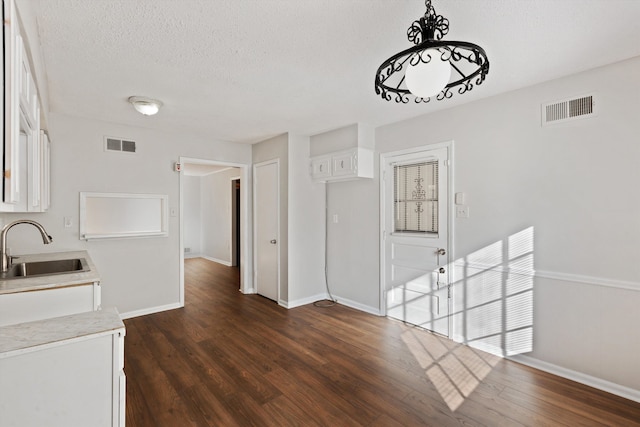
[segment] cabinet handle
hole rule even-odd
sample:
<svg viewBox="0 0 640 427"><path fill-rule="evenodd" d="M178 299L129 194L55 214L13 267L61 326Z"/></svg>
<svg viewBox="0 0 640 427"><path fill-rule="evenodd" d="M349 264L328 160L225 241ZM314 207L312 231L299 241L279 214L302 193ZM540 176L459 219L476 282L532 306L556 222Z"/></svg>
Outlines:
<svg viewBox="0 0 640 427"><path fill-rule="evenodd" d="M323 170L323 164L320 164L319 167L319 171L322 172Z"/></svg>
<svg viewBox="0 0 640 427"><path fill-rule="evenodd" d="M344 162L342 159L341 164L341 168L344 168Z"/></svg>

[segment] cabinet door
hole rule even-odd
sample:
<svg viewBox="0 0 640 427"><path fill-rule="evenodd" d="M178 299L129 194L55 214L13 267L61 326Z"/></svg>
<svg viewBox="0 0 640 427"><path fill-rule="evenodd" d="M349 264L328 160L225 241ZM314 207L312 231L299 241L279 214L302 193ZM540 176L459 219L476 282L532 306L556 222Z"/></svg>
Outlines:
<svg viewBox="0 0 640 427"><path fill-rule="evenodd" d="M313 179L320 179L327 178L331 176L330 157L318 157L311 160L311 174Z"/></svg>
<svg viewBox="0 0 640 427"><path fill-rule="evenodd" d="M335 177L341 176L356 175L357 173L357 154L354 152L347 152L349 153L340 154L332 157L332 167L333 165L332 175Z"/></svg>
<svg viewBox="0 0 640 427"><path fill-rule="evenodd" d="M0 295L0 326L39 320L97 310L96 304L99 304L100 298L95 292L100 292L100 287L91 282L87 284L27 292L20 292Z"/></svg>
<svg viewBox="0 0 640 427"><path fill-rule="evenodd" d="M113 334L107 335L96 334L80 340L70 340L63 342L58 342L56 346L44 346L40 349L11 357L0 359L0 421L3 426L74 426L109 427L121 425L113 420L113 379L114 370L113 347Z"/></svg>
<svg viewBox="0 0 640 427"><path fill-rule="evenodd" d="M27 211L32 212L42 212L42 190L41 186L42 176L42 153L40 131L38 130L33 131L29 129L30 136L28 142L27 186ZM39 117L35 118L36 129L39 129ZM39 108L35 108L38 115L39 115Z"/></svg>
<svg viewBox="0 0 640 427"><path fill-rule="evenodd" d="M125 339L124 341L125 332L113 334L113 356L114 360L113 385L112 408L113 414L112 418L113 422L113 426L125 427L126 411L126 376L124 370L124 351Z"/></svg>

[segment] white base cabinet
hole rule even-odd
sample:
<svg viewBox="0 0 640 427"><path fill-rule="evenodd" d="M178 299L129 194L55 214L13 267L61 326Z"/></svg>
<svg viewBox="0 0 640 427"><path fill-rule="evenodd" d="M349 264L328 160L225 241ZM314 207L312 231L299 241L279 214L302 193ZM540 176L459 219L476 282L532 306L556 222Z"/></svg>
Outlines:
<svg viewBox="0 0 640 427"><path fill-rule="evenodd" d="M33 321L79 313L99 310L101 303L101 290L99 281L85 284L58 287L26 292L20 292L0 294L0 326Z"/></svg>
<svg viewBox="0 0 640 427"><path fill-rule="evenodd" d="M0 329L0 423L3 427L80 426L105 427L124 426L125 422L124 325L114 310L103 312L94 312L8 326ZM25 335L40 336L40 342L31 342L16 344ZM13 343L7 340L14 339Z"/></svg>

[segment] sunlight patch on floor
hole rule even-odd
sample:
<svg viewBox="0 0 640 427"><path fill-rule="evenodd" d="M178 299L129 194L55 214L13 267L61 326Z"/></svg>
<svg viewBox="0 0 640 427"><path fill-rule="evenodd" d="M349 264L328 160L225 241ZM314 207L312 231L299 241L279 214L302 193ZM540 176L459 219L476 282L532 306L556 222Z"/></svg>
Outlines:
<svg viewBox="0 0 640 427"><path fill-rule="evenodd" d="M450 409L454 412L489 374L494 366L502 359L496 356L473 349L463 344L459 344L421 329L412 329L403 333L402 338L416 360L425 371L426 375L436 388Z"/></svg>

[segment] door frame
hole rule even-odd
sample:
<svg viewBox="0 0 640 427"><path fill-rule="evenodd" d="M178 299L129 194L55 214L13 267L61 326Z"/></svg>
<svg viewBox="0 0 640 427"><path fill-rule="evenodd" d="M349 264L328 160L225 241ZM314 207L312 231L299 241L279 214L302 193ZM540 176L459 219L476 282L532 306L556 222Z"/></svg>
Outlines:
<svg viewBox="0 0 640 427"><path fill-rule="evenodd" d="M257 223L258 216L256 198L257 197L256 184L257 179L256 168L272 164L276 165L277 186L276 184L277 230L276 235L277 247L276 258L277 262L276 266L277 270L276 274L277 278L277 298L276 303L281 304L281 252L280 254L281 243L280 198L280 159L278 158L254 164L252 169L253 175L252 187L253 201L253 256L254 264L253 273L254 293L258 293L258 274L257 235L258 228Z"/></svg>
<svg viewBox="0 0 640 427"><path fill-rule="evenodd" d="M231 188L231 209L232 223L230 251L229 257L232 266L242 265L240 260L236 255L237 251L238 229L242 227L242 223L238 224L236 222L236 216L238 209L236 201L236 189L234 183L235 181L239 181L240 189L240 198L242 198L242 181L241 176L235 176L230 178ZM242 248L242 242L239 247ZM242 205L241 199L239 204ZM241 229L239 234L242 234ZM242 209L241 205L240 209Z"/></svg>
<svg viewBox="0 0 640 427"><path fill-rule="evenodd" d="M244 293L251 293L253 286L253 277L250 270L251 264L248 249L250 247L250 220L248 206L249 208L249 191L241 191L241 209L240 213L241 221L241 257L240 280L240 291ZM182 173L179 173L179 250L180 254L179 267L179 276L180 280L179 293L179 303L182 308L185 304L184 273L184 197ZM194 164L235 167L240 169L240 178L241 182L249 182L250 176L250 165L238 163L219 161L208 159L184 157L180 155L178 163L183 164L189 163ZM172 212L169 216L174 216Z"/></svg>
<svg viewBox="0 0 640 427"><path fill-rule="evenodd" d="M447 242L449 253L449 264L447 267L449 282L453 282L453 272L452 267L454 263L453 259L454 249L453 245L454 241L454 208L453 201L454 175L453 171L454 163L454 140L426 145L390 152L381 153L379 164L379 209L380 221L379 242L380 254L379 263L380 267L379 294L379 311L381 316L386 316L386 294L385 290L386 264L385 226L386 222L385 209L385 182L384 178L385 168L389 158L409 154L417 154L423 152L427 155L431 151L437 149L446 148L448 160L447 170L448 187L447 191L448 195L447 216L446 215L448 233ZM452 285L451 290L451 296L448 300L448 323L449 337L453 336L453 318L452 313L453 301L455 294Z"/></svg>

